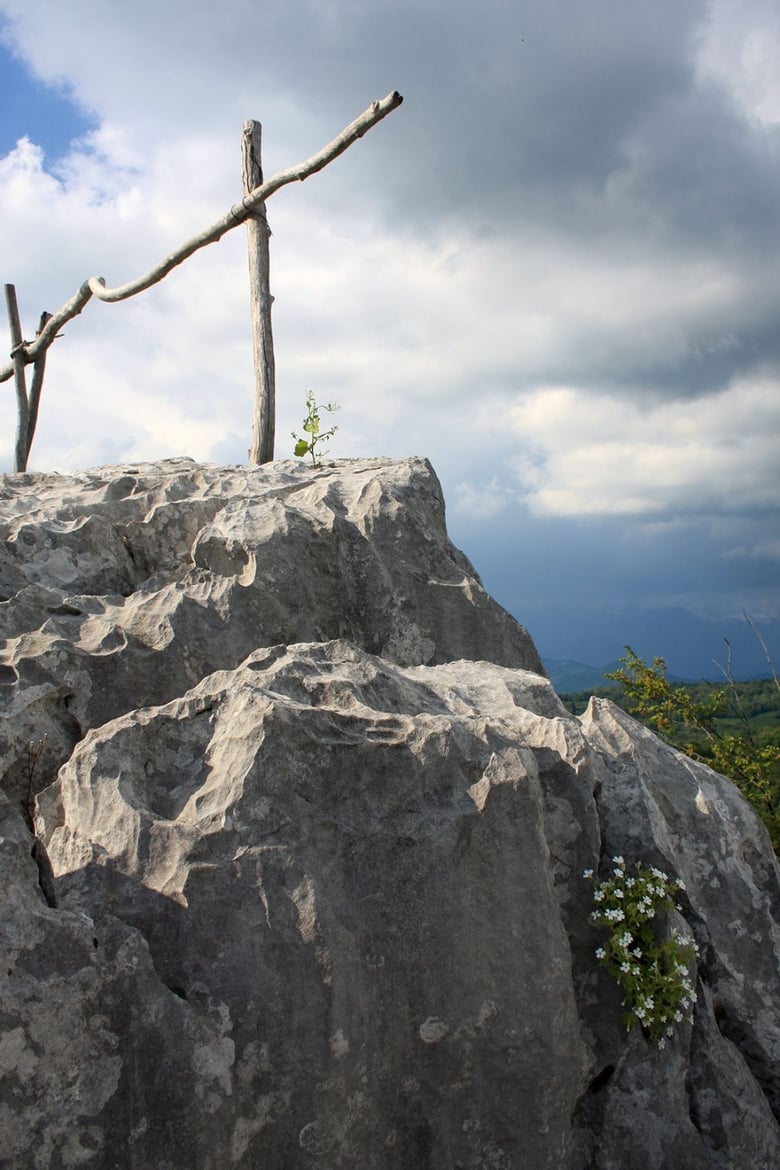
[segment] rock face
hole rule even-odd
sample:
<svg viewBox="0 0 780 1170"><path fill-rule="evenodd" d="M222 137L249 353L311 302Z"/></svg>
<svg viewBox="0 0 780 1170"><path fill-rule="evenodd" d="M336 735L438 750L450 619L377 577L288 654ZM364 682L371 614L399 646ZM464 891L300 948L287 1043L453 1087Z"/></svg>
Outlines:
<svg viewBox="0 0 780 1170"><path fill-rule="evenodd" d="M11 1170L86 1167L90 1170L339 1170L768 1170L780 1164L780 879L764 829L731 783L673 751L607 701L595 699L581 720L568 714L545 677L529 635L486 595L468 561L447 541L441 492L429 464L411 460L343 462L316 472L284 463L261 469L209 468L183 461L70 476L9 476L2 482L2 707L0 1055L0 1162ZM661 1049L623 1026L619 990L594 961L599 934L589 919L592 890L582 875L620 854L684 879L682 915L700 948L695 1016ZM36 791L35 838L26 823Z"/></svg>
<svg viewBox="0 0 780 1170"><path fill-rule="evenodd" d="M23 475L0 477L0 524L4 541L0 557L0 635L7 643L0 670L0 689L13 696L0 732L4 755L18 760L5 781L17 793L26 788L26 744L47 735L46 754L39 771L56 771L86 731L139 706L168 702L217 669L233 669L257 646L343 638L396 664L436 663L463 657L542 671L530 636L485 593L469 561L447 541L441 489L427 462L353 461L317 473L295 463L274 464L273 470L205 467L183 459L163 464L104 469L78 476Z"/></svg>

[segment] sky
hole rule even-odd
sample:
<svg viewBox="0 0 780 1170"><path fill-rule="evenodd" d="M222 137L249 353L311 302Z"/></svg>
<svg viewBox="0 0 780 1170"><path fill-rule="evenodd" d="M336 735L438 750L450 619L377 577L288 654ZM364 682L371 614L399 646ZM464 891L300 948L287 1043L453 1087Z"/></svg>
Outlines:
<svg viewBox="0 0 780 1170"><path fill-rule="evenodd" d="M663 656L674 675L716 677L731 643L735 674L748 677L767 667L743 614L748 613L780 662L780 10L774 0L431 0L223 0L218 6L159 0L112 6L101 0L0 0L0 278L16 286L26 338L92 274L118 286L141 274L241 199L241 123L261 120L265 177L310 157L375 100L397 89L405 102L320 174L277 192L268 202L278 407L276 458L290 458L307 391L341 406L332 457L426 455L443 483L450 537L470 557L491 594L528 627L543 657L607 666L629 645L646 657ZM241 226L138 297L112 306L91 301L51 349L30 470L64 470L185 455L208 462L243 463L250 441L253 384L245 230ZM0 470L11 471L15 421L13 382L0 383ZM0 349L11 348L3 320Z"/></svg>

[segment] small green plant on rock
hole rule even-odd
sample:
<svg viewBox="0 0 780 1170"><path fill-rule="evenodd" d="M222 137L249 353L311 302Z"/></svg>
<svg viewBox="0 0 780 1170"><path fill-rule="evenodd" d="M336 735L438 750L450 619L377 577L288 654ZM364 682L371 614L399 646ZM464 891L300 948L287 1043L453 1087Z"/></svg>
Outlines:
<svg viewBox="0 0 780 1170"><path fill-rule="evenodd" d="M595 881L591 919L609 930L609 938L595 952L597 958L617 980L623 993L626 1028L639 1023L648 1039L662 1047L674 1033L675 1026L685 1020L691 1021L696 995L694 988L695 969L691 972L698 951L695 941L674 928L665 934L661 915L680 908L675 897L685 885L656 868L636 864L633 875L628 874L622 856L612 858L614 868L611 877ZM583 877L594 880L593 870L585 870Z"/></svg>
<svg viewBox="0 0 780 1170"><path fill-rule="evenodd" d="M338 428L334 426L326 431L320 431L320 411L337 412L340 408L337 404L329 403L321 406L317 404L314 394L309 390L306 397L307 414L303 421L303 428L310 438L299 438L296 433L292 431L292 437L296 440L294 451L295 457L305 457L308 453L311 457L313 467L322 466L317 456L322 453L317 449L335 434Z"/></svg>

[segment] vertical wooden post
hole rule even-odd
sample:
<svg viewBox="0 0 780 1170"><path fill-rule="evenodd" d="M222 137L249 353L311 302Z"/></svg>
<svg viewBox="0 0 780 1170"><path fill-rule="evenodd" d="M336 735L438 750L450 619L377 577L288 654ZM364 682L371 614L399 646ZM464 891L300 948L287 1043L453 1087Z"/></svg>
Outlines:
<svg viewBox="0 0 780 1170"><path fill-rule="evenodd" d="M26 388L25 365L22 334L15 288L14 284L5 284L5 295L8 314L11 339L11 354L14 365L14 372L17 402L17 427L14 468L15 472L25 472L28 454L29 408Z"/></svg>
<svg viewBox="0 0 780 1170"><path fill-rule="evenodd" d="M271 462L274 457L275 419L275 366L271 320L271 307L273 299L270 293L269 274L270 268L269 229L266 216L265 203L261 203L247 221L248 253L255 381L252 444L249 454L250 462L257 464ZM262 125L254 119L243 123L242 141L243 187L245 195L262 184L261 147Z"/></svg>
<svg viewBox="0 0 780 1170"><path fill-rule="evenodd" d="M33 374L29 394L28 406L29 412L27 434L27 458L31 449L37 424L40 399L45 371L47 354L47 349L43 348L35 357L33 367ZM41 315L36 333L36 337L40 335L52 314L44 310Z"/></svg>

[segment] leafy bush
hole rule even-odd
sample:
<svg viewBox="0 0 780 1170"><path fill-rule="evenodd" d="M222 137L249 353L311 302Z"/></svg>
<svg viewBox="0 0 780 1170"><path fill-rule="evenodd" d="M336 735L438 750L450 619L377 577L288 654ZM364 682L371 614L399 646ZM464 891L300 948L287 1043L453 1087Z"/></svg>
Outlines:
<svg viewBox="0 0 780 1170"><path fill-rule="evenodd" d="M666 662L657 656L650 666L627 645L625 656L620 659L621 668L604 676L620 685L622 702L626 709L672 744L733 780L764 821L776 852L780 853L780 745L775 738L757 733L729 669L726 673L727 689L700 690L699 698L693 688L672 685L666 677ZM730 730L723 727L727 715Z"/></svg>

